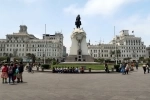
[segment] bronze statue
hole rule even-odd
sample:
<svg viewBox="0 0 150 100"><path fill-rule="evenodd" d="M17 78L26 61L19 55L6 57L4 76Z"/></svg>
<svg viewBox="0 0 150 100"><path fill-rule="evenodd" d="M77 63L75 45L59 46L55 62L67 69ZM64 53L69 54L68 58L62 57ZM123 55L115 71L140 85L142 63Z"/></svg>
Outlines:
<svg viewBox="0 0 150 100"><path fill-rule="evenodd" d="M80 28L81 23L80 19L81 19L79 14L76 18L76 23L75 21L76 28Z"/></svg>

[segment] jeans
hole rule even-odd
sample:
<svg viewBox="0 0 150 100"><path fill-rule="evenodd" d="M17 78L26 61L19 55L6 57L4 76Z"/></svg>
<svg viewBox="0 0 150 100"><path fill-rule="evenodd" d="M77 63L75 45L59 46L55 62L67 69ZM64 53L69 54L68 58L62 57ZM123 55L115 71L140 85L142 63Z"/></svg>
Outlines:
<svg viewBox="0 0 150 100"><path fill-rule="evenodd" d="M12 74L8 74L9 80L9 84L11 81L11 79L14 84L14 75Z"/></svg>

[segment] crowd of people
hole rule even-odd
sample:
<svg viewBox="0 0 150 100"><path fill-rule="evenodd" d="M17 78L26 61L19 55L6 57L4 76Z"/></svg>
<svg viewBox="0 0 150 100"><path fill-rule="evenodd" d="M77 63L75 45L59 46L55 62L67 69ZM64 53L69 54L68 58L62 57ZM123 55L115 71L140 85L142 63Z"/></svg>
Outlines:
<svg viewBox="0 0 150 100"><path fill-rule="evenodd" d="M53 71L52 69L53 73L83 73L84 72L84 68L82 66L81 68L75 67L53 67Z"/></svg>
<svg viewBox="0 0 150 100"><path fill-rule="evenodd" d="M23 77L22 76L24 69L23 63L21 62L19 63L15 63L3 64L1 68L2 73L1 74L2 82L3 84L7 83L10 84L10 83L14 84L15 82L20 83L24 82L23 81Z"/></svg>
<svg viewBox="0 0 150 100"><path fill-rule="evenodd" d="M137 68L136 69L137 71L139 66L137 62L133 64L127 63L121 63L120 66L120 72L122 72L122 74L126 75L124 74L128 74L129 71L133 71L135 69L133 67ZM146 74L146 70L148 74L150 70L150 64L149 63L145 63L145 65L144 63L142 67L143 67L144 74Z"/></svg>

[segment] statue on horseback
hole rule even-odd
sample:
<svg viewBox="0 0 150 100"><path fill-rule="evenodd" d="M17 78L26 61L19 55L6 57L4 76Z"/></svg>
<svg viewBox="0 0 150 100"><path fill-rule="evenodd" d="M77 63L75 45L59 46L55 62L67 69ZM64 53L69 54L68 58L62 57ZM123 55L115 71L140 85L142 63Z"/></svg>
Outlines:
<svg viewBox="0 0 150 100"><path fill-rule="evenodd" d="M76 28L80 28L81 23L80 19L81 19L79 14L76 18L76 23L75 21Z"/></svg>

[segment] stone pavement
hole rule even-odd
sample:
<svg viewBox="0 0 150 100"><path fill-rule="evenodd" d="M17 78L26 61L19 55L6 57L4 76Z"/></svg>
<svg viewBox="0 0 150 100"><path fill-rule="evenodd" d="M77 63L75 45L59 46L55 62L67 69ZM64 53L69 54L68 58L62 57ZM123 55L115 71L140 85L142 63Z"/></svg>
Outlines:
<svg viewBox="0 0 150 100"><path fill-rule="evenodd" d="M150 74L143 74L143 71L140 67L138 71L130 72L129 75L123 75L119 73L104 73L88 74L90 73L82 74L68 74L48 73L36 72L33 74L25 72L24 73L24 83L20 83L15 85L1 84L0 85L0 100L150 100Z"/></svg>

